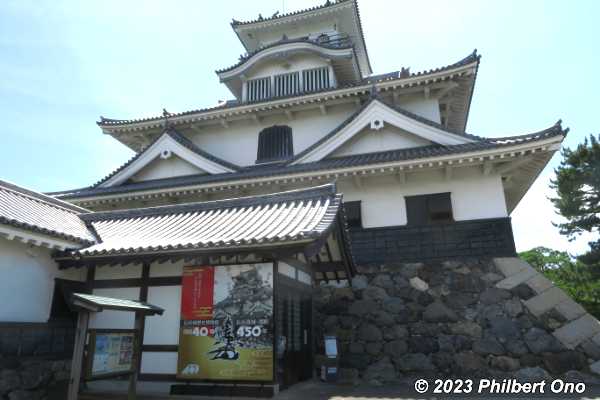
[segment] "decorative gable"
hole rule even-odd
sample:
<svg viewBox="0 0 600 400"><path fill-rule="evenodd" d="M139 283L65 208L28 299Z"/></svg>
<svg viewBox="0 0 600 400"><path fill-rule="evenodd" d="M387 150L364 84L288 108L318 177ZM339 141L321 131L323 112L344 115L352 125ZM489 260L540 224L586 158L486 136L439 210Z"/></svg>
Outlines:
<svg viewBox="0 0 600 400"><path fill-rule="evenodd" d="M173 129L169 129L165 132L144 150L99 183L95 186L102 187L117 186L129 180L138 181L196 174L215 174L233 172L239 168L198 148L195 144Z"/></svg>
<svg viewBox="0 0 600 400"><path fill-rule="evenodd" d="M368 126L364 128L330 154L331 157L336 157L393 150L432 145L432 142L419 136L413 134L391 125L382 123L383 126L378 125L374 128Z"/></svg>
<svg viewBox="0 0 600 400"><path fill-rule="evenodd" d="M406 133L405 140L402 148L408 147L411 141L417 146L433 143L443 145L453 145L469 143L478 140L478 138L467 134L450 132L440 125L434 122L404 110L393 107L376 98L372 98L355 113L334 130L317 142L302 152L293 160L292 164L312 162L321 160L335 152L354 138L360 138L360 134L365 134L369 131L373 132L384 131L394 128ZM371 152L368 147L363 150L356 147L352 150L352 154L365 153ZM374 140L369 139L369 147Z"/></svg>
<svg viewBox="0 0 600 400"><path fill-rule="evenodd" d="M184 176L189 175L206 174L206 171L170 152L168 152L166 157L162 154L153 160L130 178L131 181L135 182Z"/></svg>

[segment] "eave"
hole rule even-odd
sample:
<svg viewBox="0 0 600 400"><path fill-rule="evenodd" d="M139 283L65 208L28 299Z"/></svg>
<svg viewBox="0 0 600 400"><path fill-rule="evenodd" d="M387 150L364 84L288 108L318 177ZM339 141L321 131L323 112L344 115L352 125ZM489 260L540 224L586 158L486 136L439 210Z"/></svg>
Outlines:
<svg viewBox="0 0 600 400"><path fill-rule="evenodd" d="M9 225L0 223L0 239L3 239L20 242L24 244L45 248L52 250L58 250L62 251L69 249L78 248L84 246L83 242L76 240L67 240L53 235L30 229L24 229ZM89 244L92 242L87 242L84 244Z"/></svg>
<svg viewBox="0 0 600 400"><path fill-rule="evenodd" d="M261 49L242 61L228 68L215 71L222 83L243 73L264 59L275 56L278 54L285 52L286 54L298 52L310 52L324 57L335 58L351 58L355 56L352 46L342 47L332 47L305 40L292 40L279 42Z"/></svg>
<svg viewBox="0 0 600 400"><path fill-rule="evenodd" d="M340 168L332 168L306 172L286 173L284 168L281 173L276 175L262 176L245 179L234 179L221 182L202 184L191 184L136 191L127 191L120 193L110 193L99 195L82 196L65 193L61 197L74 203L89 206L173 197L177 198L194 194L227 192L261 187L289 185L303 185L327 182L337 179L383 175L400 175L420 171L461 167L489 164L505 163L536 154L548 153L548 158L558 150L567 130L562 133L543 139L505 145L496 148L438 156L427 157L416 159L386 162Z"/></svg>
<svg viewBox="0 0 600 400"><path fill-rule="evenodd" d="M364 58L365 63L364 76L370 75L373 72L368 54L358 5L356 0L341 0L334 2L328 0L325 4L318 6L285 14L274 16L270 18L263 18L250 21L238 21L234 19L231 24L232 27L247 52L252 50L241 34L242 31L253 31L289 23L298 22L323 13L331 14L347 8L352 8L353 16L357 23L359 42L357 43Z"/></svg>
<svg viewBox="0 0 600 400"><path fill-rule="evenodd" d="M282 112L312 104L320 104L341 99L357 98L371 92L373 87L380 92L411 90L440 82L447 81L460 77L473 78L479 64L479 57L475 53L455 64L430 71L415 73L408 76L402 76L395 74L374 82L369 80L359 84L313 93L252 103L237 104L232 106L223 106L171 114L168 121L174 127L209 123L220 124L222 120L250 118L254 115L265 112ZM106 119L102 118L97 124L105 134L113 135L116 139L135 149L136 145L132 145L138 135L145 135L145 132L161 129L164 125L164 116L141 119L127 120ZM461 118L460 124L466 124L466 118Z"/></svg>
<svg viewBox="0 0 600 400"><path fill-rule="evenodd" d="M329 60L334 65L334 69L341 70L349 70L353 72L342 74L338 71L336 71L341 82L357 82L361 80L360 68L357 59L356 53L353 46L341 47L329 46L305 40L281 41L260 49L250 56L234 66L224 69L215 71L219 77L221 83L225 83L230 90L238 99L241 98L241 89L244 76L249 70L262 62L281 56L286 57L293 54L302 53L311 53ZM342 75L349 75L352 79L341 79Z"/></svg>

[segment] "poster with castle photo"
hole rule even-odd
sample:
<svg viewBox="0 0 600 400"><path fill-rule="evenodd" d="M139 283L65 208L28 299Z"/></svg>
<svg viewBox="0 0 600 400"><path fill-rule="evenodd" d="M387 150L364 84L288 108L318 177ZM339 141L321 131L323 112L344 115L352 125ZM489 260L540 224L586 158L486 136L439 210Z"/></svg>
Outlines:
<svg viewBox="0 0 600 400"><path fill-rule="evenodd" d="M223 266L192 266L184 268L182 281L181 322L177 378L189 380L221 380L272 381L273 374L273 265L269 263Z"/></svg>

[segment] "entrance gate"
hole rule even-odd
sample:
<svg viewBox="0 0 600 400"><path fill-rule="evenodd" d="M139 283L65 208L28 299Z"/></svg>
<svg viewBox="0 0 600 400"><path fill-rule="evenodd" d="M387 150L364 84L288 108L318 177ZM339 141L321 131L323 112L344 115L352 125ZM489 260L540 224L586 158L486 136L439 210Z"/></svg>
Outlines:
<svg viewBox="0 0 600 400"><path fill-rule="evenodd" d="M282 275L278 273L276 333L277 337L277 378L283 389L295 383L312 378L313 373L312 340L312 287Z"/></svg>

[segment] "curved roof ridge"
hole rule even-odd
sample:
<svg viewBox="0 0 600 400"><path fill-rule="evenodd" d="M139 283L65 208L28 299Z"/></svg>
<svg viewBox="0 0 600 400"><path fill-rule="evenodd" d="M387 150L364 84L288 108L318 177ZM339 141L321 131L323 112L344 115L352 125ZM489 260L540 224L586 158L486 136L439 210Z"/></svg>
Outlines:
<svg viewBox="0 0 600 400"><path fill-rule="evenodd" d="M488 150L500 149L525 143L537 141L565 134L565 130L547 128L545 137L540 137L533 134L523 138L520 142L507 140L503 141L494 141L490 139L455 145L433 145L402 149L388 150L381 152L375 152L327 158L323 160L284 166L280 164L275 165L247 167L232 173L212 175L197 175L172 178L166 178L129 184L125 186L102 188L91 187L63 192L62 196L66 198L73 198L130 193L147 190L157 190L196 185L225 183L232 180L248 180L285 175L363 166L368 167L375 164L415 160Z"/></svg>
<svg viewBox="0 0 600 400"><path fill-rule="evenodd" d="M355 83L349 83L333 88L326 88L322 90L308 93L304 92L284 97L271 98L259 101L241 103L239 102L226 103L221 105L191 110L170 114L170 118L181 117L194 114L198 114L222 110L230 110L239 107L244 107L250 105L254 105L287 99L298 98L303 96L334 92L355 87L366 86L396 80L400 81L406 79L422 77L432 74L441 72L468 65L474 62L479 63L481 56L477 54L475 50L466 57L454 63L438 68L411 73L403 75L396 71L385 74L380 74L381 79L373 80L373 77L367 77L360 81ZM98 126L114 126L141 123L165 119L162 115L153 117L126 119L108 118L102 117L96 122Z"/></svg>
<svg viewBox="0 0 600 400"><path fill-rule="evenodd" d="M289 160L288 165L303 157L337 134L342 129L349 124L361 114L372 102L377 101L394 110L408 117L420 122L444 131L456 135L472 140L481 141L485 140L485 138L450 129L440 124L406 110L398 106L393 105L375 95L374 95L360 107L344 121L328 133Z"/></svg>
<svg viewBox="0 0 600 400"><path fill-rule="evenodd" d="M130 159L107 175L92 185L91 187L97 187L110 179L130 165L148 150L153 145L165 135L167 135L188 149L212 161L235 171L239 170L240 166L229 162L211 154L201 149L196 145L172 127L168 127L149 144L141 151L137 153ZM60 192L55 192L52 194L60 194Z"/></svg>
<svg viewBox="0 0 600 400"><path fill-rule="evenodd" d="M552 136L556 134L562 134L566 136L570 130L569 128L562 128L562 120L558 120L555 124L549 127L542 130L525 134L510 136L497 137L489 138L490 141L497 143L509 141L513 142L517 142L534 138L540 138Z"/></svg>
<svg viewBox="0 0 600 400"><path fill-rule="evenodd" d="M340 46L330 45L326 43L320 43L314 40L305 37L303 38L289 39L283 38L280 40L261 47L245 55L240 56L240 60L235 64L229 67L221 69L215 70L215 73L219 74L230 71L238 67L243 65L251 59L256 55L264 51L281 45L297 43L305 43L313 45L319 47L327 49L338 50L343 50L352 49L355 47L351 44L344 46Z"/></svg>
<svg viewBox="0 0 600 400"><path fill-rule="evenodd" d="M259 18L253 20L245 21L241 21L232 19L231 26L234 27L240 26L251 25L257 23L267 22L293 16L326 8L340 4L351 0L338 0L334 2L329 0L327 0L324 4L304 9L281 14L277 14L270 17L264 18L259 14Z"/></svg>

